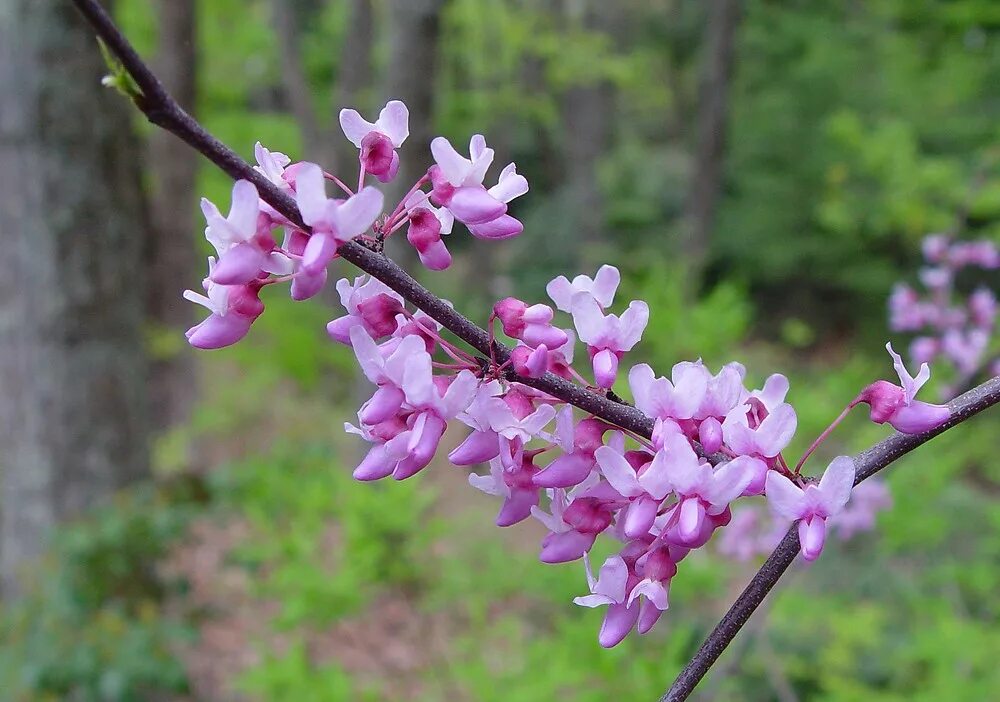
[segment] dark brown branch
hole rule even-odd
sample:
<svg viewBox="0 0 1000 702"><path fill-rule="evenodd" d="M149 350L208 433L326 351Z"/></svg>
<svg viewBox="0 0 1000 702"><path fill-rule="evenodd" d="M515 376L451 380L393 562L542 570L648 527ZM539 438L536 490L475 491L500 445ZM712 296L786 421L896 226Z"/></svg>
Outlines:
<svg viewBox="0 0 1000 702"><path fill-rule="evenodd" d="M205 156L231 177L252 181L263 199L297 226L308 232L294 201L228 147L210 134L174 101L96 0L72 0L135 81L141 92L134 102L151 122L174 134ZM343 258L387 285L483 355L490 355L490 342L488 333L424 287L390 259L355 242L349 242L338 249ZM636 408L615 402L549 373L539 379L529 379L511 374L511 379L538 389L618 426L646 437L650 437L653 422ZM494 342L494 356L502 363L509 358L510 348Z"/></svg>
<svg viewBox="0 0 1000 702"><path fill-rule="evenodd" d="M796 523L792 525L782 540L702 645L694 657L681 672L659 702L681 702L686 699L740 630L794 560L800 548ZM855 457L856 474L855 485L867 479L901 457L950 428L1000 402L1000 377L996 377L949 402L952 414L948 422L934 430L918 435L894 434Z"/></svg>
<svg viewBox="0 0 1000 702"><path fill-rule="evenodd" d="M131 46L96 0L72 0L135 81L142 94L135 98L136 105L150 121L173 133L204 155L234 179L246 179L254 183L263 199L297 226L307 231L294 201L203 128L174 101ZM797 529L793 526L660 701L679 702L686 699L777 582L799 552ZM391 260L353 241L339 248L342 257L387 285L483 355L490 355L490 334L425 288ZM936 430L918 435L894 435L856 457L856 484L946 430L1000 402L1000 380L998 376L950 402L953 413L951 419ZM527 379L511 374L510 379L531 386L605 420L642 436L650 437L653 422L636 408L616 402L549 373L541 379ZM494 341L493 353L501 363L509 359L510 349Z"/></svg>

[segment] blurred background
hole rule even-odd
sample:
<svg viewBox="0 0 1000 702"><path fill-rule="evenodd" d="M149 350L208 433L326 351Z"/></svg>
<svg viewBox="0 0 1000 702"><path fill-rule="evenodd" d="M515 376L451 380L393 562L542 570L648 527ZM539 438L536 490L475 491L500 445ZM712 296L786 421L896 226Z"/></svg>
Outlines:
<svg viewBox="0 0 1000 702"><path fill-rule="evenodd" d="M341 430L362 399L351 351L328 340L323 325L341 312L334 291L308 303L291 303L285 290L265 289L266 312L238 347L194 355L181 334L202 312L180 298L205 275L199 195L227 208L231 181L171 136L153 130L124 98L99 86L105 67L89 30L65 0L0 0L0 509L0 700L217 700L238 701L656 699L758 566L708 551L685 560L672 588L670 612L654 633L605 652L595 642L602 613L571 604L587 588L582 565L547 566L536 561L541 526L492 527L496 504L467 485L467 472L442 462L406 483L355 484L349 476L363 449ZM412 119L397 185L410 184L429 164L428 141L440 133L461 144L478 131L528 178L532 191L512 205L526 232L513 242L477 242L460 226L449 240L456 265L422 280L480 323L493 300L509 294L542 301L547 280L613 263L624 272L619 300L646 299L651 323L631 362L649 361L664 374L676 360L742 361L757 384L774 371L789 375L800 428L789 456L801 451L867 382L894 376L883 346L910 340L887 332L886 299L895 281L915 281L922 236L935 232L1000 241L1000 4L989 0L621 0L115 0L114 14L178 99L224 141L251 160L254 142L348 175L356 172L356 152L339 131L335 114L348 105L370 117L389 97L405 99ZM894 506L880 515L876 531L831 544L816 565L797 564L694 696L697 700L972 701L1000 696L1000 480L996 413L944 436L887 470ZM821 458L862 449L888 433L856 414L821 451ZM389 252L415 269L410 252L398 246Z"/></svg>

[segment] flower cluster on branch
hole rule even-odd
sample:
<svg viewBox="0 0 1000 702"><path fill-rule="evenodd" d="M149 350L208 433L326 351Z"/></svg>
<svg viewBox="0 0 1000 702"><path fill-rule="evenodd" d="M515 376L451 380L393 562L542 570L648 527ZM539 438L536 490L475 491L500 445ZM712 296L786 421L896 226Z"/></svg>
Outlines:
<svg viewBox="0 0 1000 702"><path fill-rule="evenodd" d="M327 324L332 340L352 347L362 371L376 389L346 429L371 445L353 476L362 481L411 478L431 463L450 424L464 424L471 430L447 458L457 466L489 465L489 473L469 476L473 487L502 499L496 525L506 527L534 517L549 530L540 547L540 559L548 564L584 560L589 593L575 600L584 607L608 606L598 641L613 647L632 631L649 632L669 605L669 586L686 556L725 526L750 538L754 534L748 519L733 521L732 504L763 495L780 525L797 521L803 558L813 560L822 553L828 521L843 516L855 481L854 462L846 456L835 458L818 481L800 474L805 460L853 406L867 402L873 420L912 434L934 428L950 418L949 409L914 399L930 372L925 363L913 379L890 347L900 382L877 381L863 390L792 468L783 455L798 426L785 375L772 374L760 388L746 387L744 366L734 361L713 372L699 360L676 363L666 378L640 362L626 371L634 407L651 421L652 431L640 433L590 413L530 382L552 375L576 386L581 392L609 398L624 358L640 341L651 314L646 303L637 299L615 312L620 271L606 264L594 276L556 277L546 288L554 306L509 297L497 302L488 317L489 356L471 352L446 337L441 325L380 280L366 276L335 283L346 313ZM186 297L210 309L211 315L186 333L191 345L217 349L241 340L264 309L258 293L266 285L288 283L292 299L310 299L326 285L328 266L347 242L356 241L377 252L401 229L427 269L442 270L452 262L444 240L458 220L478 239L499 240L519 235L524 227L506 210L509 202L529 189L513 163L503 168L493 188L483 185L494 155L480 134L471 139L468 159L441 136L429 144L435 162L394 207L386 208L382 192L367 180L389 183L399 171L398 148L408 136L408 112L403 102L390 101L373 124L351 109L340 113L345 136L359 149L356 188L313 163L296 161L256 144L257 172L296 202L303 224L291 220L262 199L252 182L237 180L228 216L205 200L206 237L215 248L202 294L186 291ZM623 544L593 575L587 556L601 534ZM854 506L853 529L865 527L885 500L864 500ZM497 325L516 346L504 359L495 354ZM580 343L588 356L583 370L573 365Z"/></svg>

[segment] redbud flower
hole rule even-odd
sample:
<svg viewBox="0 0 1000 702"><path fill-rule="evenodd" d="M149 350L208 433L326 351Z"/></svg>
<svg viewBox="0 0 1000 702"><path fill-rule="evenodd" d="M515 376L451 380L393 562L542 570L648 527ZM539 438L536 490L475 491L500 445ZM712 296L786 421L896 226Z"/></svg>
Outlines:
<svg viewBox="0 0 1000 702"><path fill-rule="evenodd" d="M505 333L512 338L520 339L533 348L541 344L552 349L560 347L567 342L566 332L551 325L554 313L548 305L538 304L529 306L524 302L511 296L494 304L494 312L501 322Z"/></svg>
<svg viewBox="0 0 1000 702"><path fill-rule="evenodd" d="M485 138L477 134L470 141L470 159L461 156L445 137L436 137L431 144L431 150L437 165L429 170L433 187L431 199L437 205L447 207L457 219L468 225L484 224L495 220L506 213L506 204L489 193L482 184L486 172L493 160L494 151L486 146Z"/></svg>
<svg viewBox="0 0 1000 702"><path fill-rule="evenodd" d="M360 149L360 159L365 171L374 175L383 183L391 181L398 171L399 157L395 149L401 146L408 136L408 109L402 101L392 100L387 103L380 112L379 117L375 123L367 122L355 109L342 109L339 116L340 123L345 135L356 146Z"/></svg>
<svg viewBox="0 0 1000 702"><path fill-rule="evenodd" d="M303 269L311 273L325 268L334 257L339 246L351 240L370 228L381 211L383 203L383 194L375 188L366 187L345 201L327 199L323 175L318 165L306 163L301 166L296 179L296 201L305 223L313 229L303 254Z"/></svg>
<svg viewBox="0 0 1000 702"><path fill-rule="evenodd" d="M267 216L261 221L260 202L256 187L247 180L238 180L232 188L232 203L229 215L223 218L217 207L204 197L201 201L201 207L208 225L205 231L206 237L220 255L211 275L213 281L225 285L233 285L247 283L257 278L263 269L268 268L269 255L275 244L270 232L271 224Z"/></svg>
<svg viewBox="0 0 1000 702"><path fill-rule="evenodd" d="M672 381L664 377L656 378L652 368L647 364L638 364L629 370L629 383L636 406L646 415L654 419L673 419L680 420L692 418L703 403L708 386L709 374L703 367L699 368L689 364L676 364L672 370Z"/></svg>
<svg viewBox="0 0 1000 702"><path fill-rule="evenodd" d="M725 442L731 450L740 455L755 455L773 459L786 447L793 437L797 427L797 418L794 410L788 403L780 403L767 412L764 403L757 399L758 404L755 411L748 402L733 409L726 417L722 424ZM767 414L761 419L761 414Z"/></svg>
<svg viewBox="0 0 1000 702"><path fill-rule="evenodd" d="M678 434L668 435L654 462L661 460L673 491L677 493L679 501L676 507L678 534L684 543L694 541L701 531L706 516L719 514L727 508L730 502L740 496L754 477L759 459L747 457L739 457L715 469L697 456L686 438Z"/></svg>
<svg viewBox="0 0 1000 702"><path fill-rule="evenodd" d="M184 290L183 297L188 300L204 306L212 312L210 316L186 332L186 338L192 346L202 349L216 349L231 345L242 339L248 332L251 325L264 310L264 306L259 297L260 284L255 282L243 285L222 285L213 281L211 275L216 264L214 258L209 257L209 277L202 282L208 296L189 290Z"/></svg>
<svg viewBox="0 0 1000 702"><path fill-rule="evenodd" d="M523 231L523 225L519 220L507 214L503 214L487 222L476 224L468 223L470 232L478 238L483 239L501 240L516 236ZM504 168L499 177L498 184L492 187L487 191L490 196L506 205L512 200L528 192L529 186L527 180L516 172L515 163L510 163Z"/></svg>
<svg viewBox="0 0 1000 702"><path fill-rule="evenodd" d="M403 300L399 295L376 278L361 275L351 283L346 279L339 279L336 286L342 305L347 309L348 314L333 320L327 324L327 333L335 340L348 346L351 342L351 329L356 326L361 326L375 340L391 335L398 327L397 315L403 312Z"/></svg>
<svg viewBox="0 0 1000 702"><path fill-rule="evenodd" d="M926 362L922 364L916 378L910 376L898 354L891 348L891 343L887 343L886 348L893 359L895 368L900 380L900 387L883 380L877 381L863 390L856 401L870 404L870 419L877 423L888 423L901 432L909 434L921 433L941 425L950 418L950 410L946 406L931 404L913 399L916 393L930 377L930 370Z"/></svg>
<svg viewBox="0 0 1000 702"><path fill-rule="evenodd" d="M470 485L488 494L504 497L503 502L496 519L496 525L502 527L511 526L531 516L531 510L539 504L539 488L533 484L532 477L539 469L531 462L538 451L526 452L520 447L514 454L509 468L504 466L500 459L490 460L490 474L486 476L470 475L469 480Z"/></svg>
<svg viewBox="0 0 1000 702"><path fill-rule="evenodd" d="M620 274L617 268L609 265L602 265L593 279L585 275L577 275L571 283L565 276L560 276L552 280L546 287L546 291L559 310L566 312L572 312L572 305L573 297L579 293L588 293L594 298L602 309L607 309L612 305L614 297L620 282Z"/></svg>
<svg viewBox="0 0 1000 702"><path fill-rule="evenodd" d="M609 388L613 385L617 375L619 360L624 353L632 349L639 340L648 322L649 314L648 306L643 301L632 301L626 311L619 317L612 314L605 315L598 303L589 293L579 293L573 297L572 314L579 339L586 343L591 356L595 380L599 387Z"/></svg>
<svg viewBox="0 0 1000 702"><path fill-rule="evenodd" d="M417 251L421 262L430 270L443 270L449 267L452 261L451 255L441 237L451 232L454 220L453 215L445 208L435 208L426 201L426 194L419 192L415 192L409 196L404 204L408 211L409 224L406 238Z"/></svg>
<svg viewBox="0 0 1000 702"><path fill-rule="evenodd" d="M855 470L853 460L845 455L834 459L826 470L818 485L811 483L807 484L803 490L786 477L775 471L768 472L765 490L769 505L776 514L786 519L799 520L799 535L802 555L808 561L814 561L820 554L824 545L826 530L826 520L841 511L848 502L855 479Z"/></svg>

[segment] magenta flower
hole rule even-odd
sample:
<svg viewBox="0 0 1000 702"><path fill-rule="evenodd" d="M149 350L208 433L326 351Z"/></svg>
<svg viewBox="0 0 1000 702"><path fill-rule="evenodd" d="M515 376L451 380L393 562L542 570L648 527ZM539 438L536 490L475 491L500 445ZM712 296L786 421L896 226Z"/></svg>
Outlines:
<svg viewBox="0 0 1000 702"><path fill-rule="evenodd" d="M336 287L342 304L347 310L348 314L333 320L327 324L327 331L331 338L346 345L351 345L351 330L356 326L361 326L373 339L380 339L394 333L398 327L397 316L404 310L402 297L375 278L367 276L360 276L352 283L345 279L338 280Z"/></svg>
<svg viewBox="0 0 1000 702"><path fill-rule="evenodd" d="M399 170L399 156L395 149L401 146L409 135L408 122L408 109L402 101L391 100L383 107L375 123L367 122L355 109L342 109L339 115L339 120L345 136L360 150L360 161L365 171L374 175L383 183L391 181Z"/></svg>
<svg viewBox="0 0 1000 702"><path fill-rule="evenodd" d="M682 420L692 418L704 402L710 376L701 364L678 364L672 368L672 380L662 377L656 378L652 368L646 364L638 364L629 370L629 383L636 406L645 414L654 419L667 419Z"/></svg>
<svg viewBox="0 0 1000 702"><path fill-rule="evenodd" d="M775 514L788 520L799 520L799 535L802 555L808 561L813 561L821 554L825 540L827 519L839 513L848 502L855 479L855 470L853 460L845 455L834 459L827 468L818 484L808 483L803 490L785 476L775 471L768 472L765 490L768 503Z"/></svg>
<svg viewBox="0 0 1000 702"><path fill-rule="evenodd" d="M797 416L791 405L781 402L768 411L762 400L755 398L756 402L752 405L749 401L734 408L725 418L722 425L725 444L738 455L758 456L768 458L774 458L789 444L797 428Z"/></svg>
<svg viewBox="0 0 1000 702"><path fill-rule="evenodd" d="M447 207L458 220L468 225L483 225L497 219L506 213L506 204L486 190L482 183L494 156L494 151L486 146L485 138L477 134L470 141L470 158L462 157L445 137L436 137L431 144L431 150L437 165L429 170L433 187L431 199L434 204Z"/></svg>
<svg viewBox="0 0 1000 702"><path fill-rule="evenodd" d="M215 205L205 198L201 199L201 207L207 222L206 237L218 252L219 258L211 273L212 281L224 285L235 285L249 283L270 267L270 254L276 245L270 232L271 222L267 216L261 217L260 202L256 187L247 180L239 180L233 185L231 210L225 219Z"/></svg>
<svg viewBox="0 0 1000 702"><path fill-rule="evenodd" d="M916 378L912 377L906 369L899 355L894 352L891 343L887 343L886 348L893 360L900 382L898 386L883 380L877 381L865 388L855 401L870 404L870 419L877 423L888 423L900 432L910 434L920 433L938 427L950 418L951 412L947 406L931 404L914 399L917 392L930 377L930 370L926 362L922 364Z"/></svg>
<svg viewBox="0 0 1000 702"><path fill-rule="evenodd" d="M609 388L614 384L617 374L619 361L623 354L633 348L640 339L648 322L649 310L645 302L633 300L626 311L619 317L612 314L605 315L597 301L588 293L579 293L573 297L572 312L575 327L580 340L587 344L597 385L603 388Z"/></svg>
<svg viewBox="0 0 1000 702"><path fill-rule="evenodd" d="M382 210L383 194L375 188L366 187L346 201L327 199L322 170L316 164L306 163L301 166L296 179L296 201L305 223L312 228L312 233L304 250L302 261L303 269L310 274L325 268L336 254L337 248L342 244L353 239L371 227Z"/></svg>
<svg viewBox="0 0 1000 702"><path fill-rule="evenodd" d="M741 495L757 473L759 460L746 456L741 456L715 469L697 456L686 438L678 434L670 434L658 454L663 454L664 471L669 477L671 489L677 494L676 519L677 533L683 543L695 541L701 532L707 516L717 516L727 509L729 503Z"/></svg>
<svg viewBox="0 0 1000 702"><path fill-rule="evenodd" d="M217 349L234 344L246 336L252 324L265 308L259 297L260 284L255 283L236 285L223 285L212 281L212 274L216 264L214 258L209 257L209 277L202 281L208 296L189 290L184 290L183 297L210 310L212 314L203 321L187 330L186 338L193 347L203 349Z"/></svg>
<svg viewBox="0 0 1000 702"><path fill-rule="evenodd" d="M494 312L501 322L504 332L512 338L519 339L532 348L543 344L548 348L558 348L564 345L568 339L567 334L562 330L553 326L551 322L554 316L553 310L546 305L538 304L528 306L525 302L509 296L494 305Z"/></svg>

